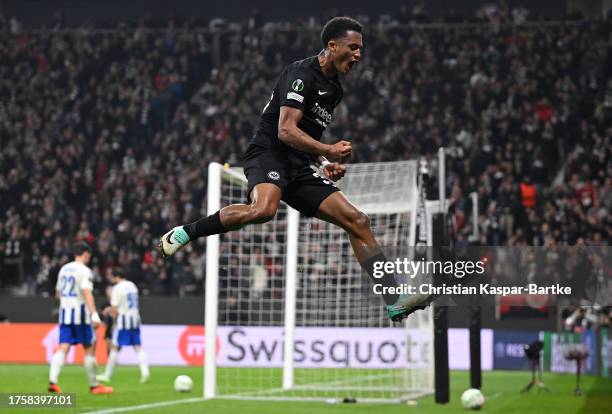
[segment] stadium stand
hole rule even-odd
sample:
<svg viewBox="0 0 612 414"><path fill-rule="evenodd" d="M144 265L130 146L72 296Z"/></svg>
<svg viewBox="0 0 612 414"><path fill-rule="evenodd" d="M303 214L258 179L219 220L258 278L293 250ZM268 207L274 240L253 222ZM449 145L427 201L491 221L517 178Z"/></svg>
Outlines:
<svg viewBox="0 0 612 414"><path fill-rule="evenodd" d="M96 289L104 293L109 268L120 264L147 294L176 295L201 294L204 272L203 241L166 264L155 250L155 238L177 223L191 221L205 212L206 168L210 161L238 164L276 77L287 63L317 51L319 24L284 23L256 25L236 24L220 29L180 27L170 20L165 28L149 27L144 20L134 27L62 29L60 23L55 28L27 31L14 22L0 22L0 217L0 287L19 295L52 295L57 269L68 260L69 247L76 237L96 246L93 267L97 276ZM425 156L434 161L438 146L449 147L447 186L454 201L459 242L467 242L471 233L469 192L479 193L481 239L473 242L489 245L606 245L610 243L612 198L611 150L612 124L612 54L608 48L609 23L600 21L514 25L493 24L411 25L388 21L368 26L364 61L344 82L346 94L326 136L352 140L355 150L352 162L387 161Z"/></svg>

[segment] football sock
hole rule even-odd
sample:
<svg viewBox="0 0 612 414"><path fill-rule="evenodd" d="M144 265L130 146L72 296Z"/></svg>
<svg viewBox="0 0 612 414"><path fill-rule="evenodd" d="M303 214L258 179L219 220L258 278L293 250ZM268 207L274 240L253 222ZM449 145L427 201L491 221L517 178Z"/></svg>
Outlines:
<svg viewBox="0 0 612 414"><path fill-rule="evenodd" d="M96 379L96 374L95 367L96 363L95 356L91 355L85 355L84 362L84 364L86 371L90 387L92 387L98 385L98 383Z"/></svg>
<svg viewBox="0 0 612 414"><path fill-rule="evenodd" d="M64 364L65 354L63 351L57 350L53 355L51 359L50 368L49 381L52 383L57 384L59 375L63 365Z"/></svg>
<svg viewBox="0 0 612 414"><path fill-rule="evenodd" d="M383 271L383 276L379 278L374 278L374 262L386 262L387 260L384 254L381 252L367 259L361 263L363 270L367 272L371 279L373 283L380 284L384 287L397 287L398 285L394 274L389 274ZM391 305L395 303L400 295L396 294L391 294L388 293L381 295L387 305Z"/></svg>
<svg viewBox="0 0 612 414"><path fill-rule="evenodd" d="M228 231L222 224L220 218L220 213L218 210L217 212L209 216L200 219L192 223L183 226L183 228L192 241L197 238L211 235L224 233Z"/></svg>
<svg viewBox="0 0 612 414"><path fill-rule="evenodd" d="M148 377L149 375L149 368L148 366L146 353L142 349L137 353L141 373L141 377Z"/></svg>
<svg viewBox="0 0 612 414"><path fill-rule="evenodd" d="M113 350L110 351L105 371L105 376L110 379L112 377L115 366L117 362L118 355L117 351L113 349Z"/></svg>

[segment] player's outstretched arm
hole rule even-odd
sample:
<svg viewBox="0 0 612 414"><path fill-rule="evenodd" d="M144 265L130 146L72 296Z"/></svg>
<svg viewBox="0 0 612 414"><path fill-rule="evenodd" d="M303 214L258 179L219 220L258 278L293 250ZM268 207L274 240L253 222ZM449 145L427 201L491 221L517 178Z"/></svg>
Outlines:
<svg viewBox="0 0 612 414"><path fill-rule="evenodd" d="M319 155L335 160L344 158L351 154L352 150L351 142L346 141L339 141L338 143L331 145L319 142L310 136L297 126L303 115L303 110L287 106L281 106L280 111L278 130L278 138L288 145L296 149L310 154Z"/></svg>

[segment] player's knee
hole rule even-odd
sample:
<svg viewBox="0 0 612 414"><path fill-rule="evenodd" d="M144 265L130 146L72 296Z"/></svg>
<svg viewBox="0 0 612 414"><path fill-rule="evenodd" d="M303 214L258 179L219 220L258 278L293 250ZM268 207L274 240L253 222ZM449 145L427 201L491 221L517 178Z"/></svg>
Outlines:
<svg viewBox="0 0 612 414"><path fill-rule="evenodd" d="M352 213L352 217L353 216L351 221L355 229L355 230L359 231L368 230L370 227L370 219L368 215L358 210L356 210Z"/></svg>

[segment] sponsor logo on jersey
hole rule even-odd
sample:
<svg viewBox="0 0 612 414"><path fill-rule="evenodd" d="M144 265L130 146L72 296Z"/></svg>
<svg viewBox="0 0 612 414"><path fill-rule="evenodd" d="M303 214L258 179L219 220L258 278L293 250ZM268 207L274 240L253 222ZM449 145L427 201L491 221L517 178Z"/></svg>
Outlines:
<svg viewBox="0 0 612 414"><path fill-rule="evenodd" d="M298 78L299 79L295 79L292 83L292 88L295 92L299 92L303 91L304 88L304 84L302 80Z"/></svg>
<svg viewBox="0 0 612 414"><path fill-rule="evenodd" d="M317 117L316 121L321 125L326 128L330 122L332 118L332 114L327 111L324 107L315 102L314 106L310 109Z"/></svg>
<svg viewBox="0 0 612 414"><path fill-rule="evenodd" d="M279 180L280 178L280 174L276 171L271 171L267 174L270 179L275 180Z"/></svg>

